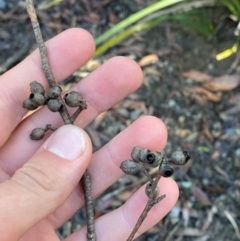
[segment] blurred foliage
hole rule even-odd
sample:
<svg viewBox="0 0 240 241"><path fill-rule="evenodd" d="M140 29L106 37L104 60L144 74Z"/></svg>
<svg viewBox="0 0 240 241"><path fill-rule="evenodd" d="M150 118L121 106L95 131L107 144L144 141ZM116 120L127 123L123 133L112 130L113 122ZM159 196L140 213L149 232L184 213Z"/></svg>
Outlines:
<svg viewBox="0 0 240 241"><path fill-rule="evenodd" d="M165 21L175 21L181 23L194 29L201 34L207 37L213 34L214 27L211 21L207 15L207 12L205 6L209 6L206 2L202 1L202 7L201 5L201 1L187 0L161 0L143 9L123 20L114 26L98 37L96 38L96 42L97 48L95 53L95 57L102 54L110 48L116 45L123 40L131 35L135 32L144 31L149 29ZM240 0L218 0L227 7L231 14L235 16L240 20ZM229 56L237 51L238 47L238 40L231 48L225 50L217 56L217 59L220 60ZM185 10L189 4L193 4L194 3L198 3L201 8L197 9L193 8L188 10L181 13L174 13L171 9L177 8ZM179 3L182 4L180 7Z"/></svg>
<svg viewBox="0 0 240 241"><path fill-rule="evenodd" d="M238 0L220 0L225 6L226 4L226 6L232 14L238 18L239 21L240 19L240 1Z"/></svg>
<svg viewBox="0 0 240 241"><path fill-rule="evenodd" d="M98 37L96 39L96 45L98 46L111 37L115 34L124 29L130 25L149 15L156 11L183 1L185 0L162 0L162 1L155 3L143 9L123 20L104 33Z"/></svg>
<svg viewBox="0 0 240 241"><path fill-rule="evenodd" d="M234 34L236 35L236 41L233 46L221 52L216 55L216 59L219 61L229 57L233 54L237 52L239 48L240 38L240 1L238 0L220 0L228 9L230 12L236 19L239 23L237 29L236 29Z"/></svg>
<svg viewBox="0 0 240 241"><path fill-rule="evenodd" d="M129 28L122 32L123 33L118 34L107 41L103 44L98 47L95 52L94 57L95 57L100 55L109 49L109 48L114 46L135 32L140 31L146 30L151 28L168 19L168 17L166 16L155 19L156 20L150 21L146 23L140 23L133 26Z"/></svg>

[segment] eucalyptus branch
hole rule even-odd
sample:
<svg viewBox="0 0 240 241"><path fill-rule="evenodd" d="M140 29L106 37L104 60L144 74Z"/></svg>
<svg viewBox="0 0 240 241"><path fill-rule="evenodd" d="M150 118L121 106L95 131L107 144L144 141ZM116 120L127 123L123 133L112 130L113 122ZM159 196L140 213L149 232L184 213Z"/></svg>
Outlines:
<svg viewBox="0 0 240 241"><path fill-rule="evenodd" d="M82 180L84 188L84 190L85 196L84 194L86 210L87 224L87 240L90 241L96 241L96 235L95 230L94 219L93 204L92 196L91 191L91 181L90 176L87 170L86 170L83 176Z"/></svg>
<svg viewBox="0 0 240 241"><path fill-rule="evenodd" d="M27 7L27 11L31 21L35 36L39 50L40 50L42 65L43 70L48 81L50 87L53 87L57 85L50 68L49 61L47 55L47 49L44 43L44 42L37 17L34 5L32 0L26 0Z"/></svg>
<svg viewBox="0 0 240 241"><path fill-rule="evenodd" d="M47 105L48 109L53 112L59 112L63 121L65 125L68 124L73 124L73 123L81 112L83 110L87 108L86 102L78 92L74 91L67 93L62 99L61 95L62 89L56 82L53 75L50 67L49 60L47 54L47 49L44 42L38 20L34 5L32 0L26 0L27 11L30 17L36 40L38 48L40 52L41 60L42 64L42 68L47 80L50 88L47 94L42 84L38 83L37 81L33 81L30 85L31 94L29 96L23 103L23 107L29 110L33 110L37 108L42 105ZM84 187L84 192L86 213L87 219L87 230L88 228L87 239L89 241L96 241L96 237L94 221L94 213L92 197L91 192L91 181L90 176L87 170L86 170L82 178L82 182ZM58 128L53 127L48 123L45 128L34 128L29 137L33 140L39 140L43 138L45 134L48 130L54 131ZM72 107L79 107L71 117L68 111L67 106Z"/></svg>
<svg viewBox="0 0 240 241"><path fill-rule="evenodd" d="M161 177L161 176L166 177L170 177L174 173L173 168L171 164L182 165L186 163L190 158L188 152L184 151L177 151L172 154L170 158L165 158L161 151L153 152L147 149L143 149L138 147L134 147L131 154L133 160L126 160L122 162L120 167L126 175L127 174L132 175L141 172L148 177L149 183L146 185L145 192L148 198L147 204L146 205L131 233L127 240L128 241L132 241L138 230L147 216L152 207L166 197L166 195L162 195L158 197L159 194L158 183ZM148 172L147 167L158 167L159 169L156 177L153 179Z"/></svg>
<svg viewBox="0 0 240 241"><path fill-rule="evenodd" d="M150 199L149 197L149 199L146 206L138 220L133 230L132 231L132 232L128 238L127 241L132 241L135 235L145 219L147 217L148 213L154 205L158 203L167 196L165 195L160 196L159 198L155 199Z"/></svg>

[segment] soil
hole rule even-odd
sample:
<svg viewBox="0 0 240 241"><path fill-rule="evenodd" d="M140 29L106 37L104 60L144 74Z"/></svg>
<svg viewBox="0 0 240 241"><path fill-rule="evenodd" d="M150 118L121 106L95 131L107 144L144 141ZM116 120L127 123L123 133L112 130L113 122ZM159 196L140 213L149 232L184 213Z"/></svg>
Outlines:
<svg viewBox="0 0 240 241"><path fill-rule="evenodd" d="M236 38L233 34L236 25L230 20L226 20L227 13L222 10L213 11L210 7L207 11L215 30L223 22L222 27L211 40L201 35L194 30L176 22L166 22L145 32L139 32L134 34L96 59L91 61L83 68L67 79L64 83L70 85L82 78L83 73L90 72L112 56L123 55L133 58L138 62L145 56L150 56L151 62L143 64L144 82L139 90L102 115L86 128L93 140L95 150L100 148L118 133L142 115L151 114L162 119L167 126L169 135L165 154L170 155L174 150L183 149L190 152L191 160L186 166L176 169L174 177L180 187L180 198L172 212L154 227L137 239L151 241L163 240L202 241L232 241L239 240L240 235L238 229L240 222L240 181L239 177L240 163L240 135L239 106L231 98L238 98L240 87L219 93L220 101L216 103L193 91L195 87L203 86L191 78L184 77L183 73L192 70L197 70L215 76L225 75L236 58L235 54L221 61L215 59L216 54L232 46L235 42ZM96 37L124 18L154 2L141 0L125 1L96 0L86 1L66 0L50 8L40 10L41 6L48 1L39 1L38 13L45 41L66 29L75 26L85 28ZM24 5L24 1L0 0L0 71L3 72L11 68L36 48L36 44ZM121 205L142 183L143 177L124 177L105 193L96 201L96 215L99 216ZM84 213L80 211L66 224L57 231L62 238L84 224ZM240 66L234 69L234 74L239 74Z"/></svg>

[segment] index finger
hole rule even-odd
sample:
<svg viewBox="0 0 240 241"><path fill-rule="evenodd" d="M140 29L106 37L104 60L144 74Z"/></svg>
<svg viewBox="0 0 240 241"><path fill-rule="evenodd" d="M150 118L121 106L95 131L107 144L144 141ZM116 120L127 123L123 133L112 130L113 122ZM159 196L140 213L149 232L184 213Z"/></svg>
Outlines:
<svg viewBox="0 0 240 241"><path fill-rule="evenodd" d="M36 80L42 84L47 89L48 85L47 81L42 70L40 54L38 50L36 50L19 64L9 71L0 77L0 113L1 111L0 120L0 146L4 143L10 134L23 118L27 111L21 107L23 101L29 93L29 83ZM63 80L85 63L91 58L95 50L93 37L88 32L82 29L73 28L65 31L47 42L46 46L48 50L48 55L51 68L56 81L58 82Z"/></svg>

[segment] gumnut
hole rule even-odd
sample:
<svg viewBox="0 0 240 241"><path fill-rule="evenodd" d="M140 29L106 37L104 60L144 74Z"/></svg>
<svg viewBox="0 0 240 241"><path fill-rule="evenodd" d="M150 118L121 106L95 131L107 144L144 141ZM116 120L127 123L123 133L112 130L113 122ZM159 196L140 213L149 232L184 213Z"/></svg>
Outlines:
<svg viewBox="0 0 240 241"><path fill-rule="evenodd" d="M28 110L34 110L38 108L38 106L34 105L31 100L32 99L27 98L29 99L24 100L22 106L24 108Z"/></svg>
<svg viewBox="0 0 240 241"><path fill-rule="evenodd" d="M139 172L140 171L140 167L139 164L132 160L126 160L122 162L120 167L125 174L131 175Z"/></svg>
<svg viewBox="0 0 240 241"><path fill-rule="evenodd" d="M163 164L159 166L159 171L161 175L161 176L165 177L169 177L173 175L174 171L172 166L171 165L167 163L163 163Z"/></svg>
<svg viewBox="0 0 240 241"><path fill-rule="evenodd" d="M153 189L153 185L152 183L148 183L146 186L145 191L146 194L149 198L154 199L159 195L159 189L156 185L155 189Z"/></svg>
<svg viewBox="0 0 240 241"><path fill-rule="evenodd" d="M85 99L80 95L81 94L75 91L72 91L70 92L66 94L65 93L64 99L66 104L71 107L82 107L82 109L86 109L87 107Z"/></svg>
<svg viewBox="0 0 240 241"><path fill-rule="evenodd" d="M147 149L143 149L138 147L134 147L131 154L132 158L137 162L139 162L149 165L147 166L155 167L159 166L163 159L163 157L162 152L151 152L151 151Z"/></svg>
<svg viewBox="0 0 240 241"><path fill-rule="evenodd" d="M47 95L48 99L54 99L58 98L61 94L62 90L60 86L55 86L50 88L48 93Z"/></svg>
<svg viewBox="0 0 240 241"><path fill-rule="evenodd" d="M45 131L44 129L40 128L37 128L33 129L30 135L30 138L33 140L40 140L44 137Z"/></svg>
<svg viewBox="0 0 240 241"><path fill-rule="evenodd" d="M173 152L170 159L168 160L172 163L178 165L184 165L190 158L190 156L188 152L186 151L179 151L181 150Z"/></svg>
<svg viewBox="0 0 240 241"><path fill-rule="evenodd" d="M37 93L43 95L45 94L45 91L43 85L37 82L38 81L34 81L30 83L30 87L31 93Z"/></svg>
<svg viewBox="0 0 240 241"><path fill-rule="evenodd" d="M25 108L29 110L34 110L38 108L39 106L44 105L45 101L45 99L43 95L38 93L31 93L28 99L24 100L23 105L22 103L23 108Z"/></svg>
<svg viewBox="0 0 240 241"><path fill-rule="evenodd" d="M45 99L43 95L38 93L31 93L29 97L29 98L32 102L34 105L39 106L44 105L45 103Z"/></svg>
<svg viewBox="0 0 240 241"><path fill-rule="evenodd" d="M50 99L47 103L47 105L50 111L51 110L53 112L57 112L61 110L63 106L62 105L60 101L56 99Z"/></svg>

